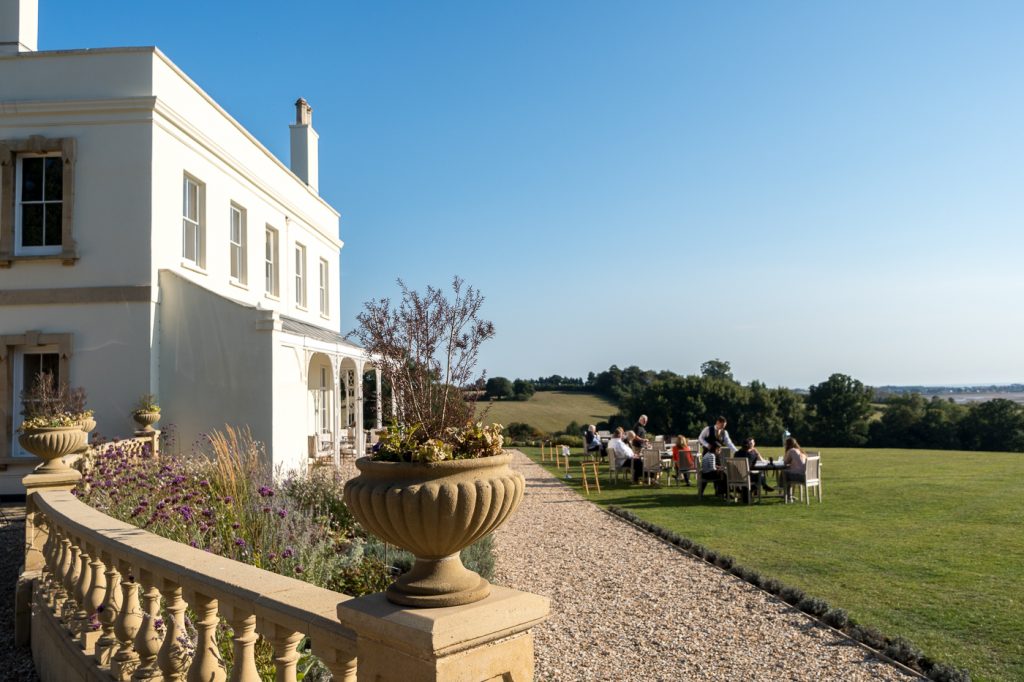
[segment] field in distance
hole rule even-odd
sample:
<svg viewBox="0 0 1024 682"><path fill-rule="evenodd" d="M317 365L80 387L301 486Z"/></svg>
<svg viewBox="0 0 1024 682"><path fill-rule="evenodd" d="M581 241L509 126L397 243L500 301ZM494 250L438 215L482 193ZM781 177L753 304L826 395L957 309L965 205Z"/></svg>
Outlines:
<svg viewBox="0 0 1024 682"><path fill-rule="evenodd" d="M582 425L606 420L618 410L613 404L604 398L593 394L555 391L542 391L535 393L528 401L480 401L477 405L477 419L482 419L487 422L497 422L506 426L513 422L526 423L544 432L549 433L562 430L570 422L575 421Z"/></svg>

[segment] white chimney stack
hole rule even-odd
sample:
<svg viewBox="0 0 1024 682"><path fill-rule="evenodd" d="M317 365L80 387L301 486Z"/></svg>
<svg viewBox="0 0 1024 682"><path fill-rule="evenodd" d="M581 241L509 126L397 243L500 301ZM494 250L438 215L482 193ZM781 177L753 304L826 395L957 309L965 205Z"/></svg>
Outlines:
<svg viewBox="0 0 1024 682"><path fill-rule="evenodd" d="M37 50L38 21L38 0L0 0L0 55L8 55L26 52L33 52Z"/></svg>
<svg viewBox="0 0 1024 682"><path fill-rule="evenodd" d="M311 188L314 192L318 192L318 134L312 129L312 109L306 100L301 98L296 101L296 123L290 126L291 155L290 164L291 170Z"/></svg>

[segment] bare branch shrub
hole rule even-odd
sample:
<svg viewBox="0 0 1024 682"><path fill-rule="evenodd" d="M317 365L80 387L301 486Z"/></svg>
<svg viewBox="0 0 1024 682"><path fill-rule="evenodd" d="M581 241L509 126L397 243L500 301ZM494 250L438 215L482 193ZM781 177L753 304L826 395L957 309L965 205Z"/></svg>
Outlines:
<svg viewBox="0 0 1024 682"><path fill-rule="evenodd" d="M473 373L480 345L495 334L493 323L478 316L485 297L456 275L452 280L450 292L429 285L423 293L409 289L400 278L398 283L402 293L401 300L396 306L387 298L367 302L358 317L359 327L350 334L370 353L377 357L383 377L390 385L398 404L400 420L406 424L419 424L425 437L441 439L448 427L463 426L473 418L474 406L463 399L462 389L474 381Z"/></svg>

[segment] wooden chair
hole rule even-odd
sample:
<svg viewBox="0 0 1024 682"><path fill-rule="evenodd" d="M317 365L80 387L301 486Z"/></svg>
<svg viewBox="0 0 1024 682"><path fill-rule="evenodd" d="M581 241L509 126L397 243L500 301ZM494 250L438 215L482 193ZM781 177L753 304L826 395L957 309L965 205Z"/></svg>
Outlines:
<svg viewBox="0 0 1024 682"><path fill-rule="evenodd" d="M650 484L653 476L660 484L661 474L663 470L662 457L662 451L660 447L656 446L643 448L641 455L643 462L643 474L647 483Z"/></svg>
<svg viewBox="0 0 1024 682"><path fill-rule="evenodd" d="M618 482L620 476L624 477L628 483L631 479L632 473L630 468L624 468L620 469L615 467L615 457L610 447L607 453L607 460L609 468L609 483Z"/></svg>
<svg viewBox="0 0 1024 682"><path fill-rule="evenodd" d="M810 488L816 488L817 494L817 500L820 504L822 500L822 489L820 471L820 452L808 451L805 473L806 483L796 482L786 484L799 489L800 499L810 505Z"/></svg>
<svg viewBox="0 0 1024 682"><path fill-rule="evenodd" d="M754 495L754 488L751 484L750 477L749 460L745 457L731 457L725 460L726 467L728 495L731 499L734 492L741 494L744 487L747 491L747 503L750 504Z"/></svg>

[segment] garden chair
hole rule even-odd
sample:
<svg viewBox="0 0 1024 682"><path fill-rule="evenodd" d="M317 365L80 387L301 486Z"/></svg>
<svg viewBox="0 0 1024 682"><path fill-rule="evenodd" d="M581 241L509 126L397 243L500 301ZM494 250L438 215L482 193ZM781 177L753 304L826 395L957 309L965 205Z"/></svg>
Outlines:
<svg viewBox="0 0 1024 682"><path fill-rule="evenodd" d="M805 501L808 506L810 503L810 488L816 488L817 494L817 500L820 504L822 500L822 489L820 471L820 452L814 452L812 455L809 451L807 458L805 474L806 483L796 482L789 483L788 485L799 488L800 499Z"/></svg>
<svg viewBox="0 0 1024 682"><path fill-rule="evenodd" d="M643 474L647 483L650 484L653 476L660 485L660 479L662 471L662 467L661 452L660 448L650 447L643 449L641 455L643 459Z"/></svg>
<svg viewBox="0 0 1024 682"><path fill-rule="evenodd" d="M581 478L585 489L585 493L589 496L590 492L590 487L588 481L588 473L592 475L594 484L597 489L597 493L601 492L599 479L598 460L585 460L581 462Z"/></svg>
<svg viewBox="0 0 1024 682"><path fill-rule="evenodd" d="M615 465L615 458L613 453L609 447L607 458L609 469L609 483L617 482L621 475L628 483L631 479L632 473L631 468L627 467L619 469Z"/></svg>
<svg viewBox="0 0 1024 682"><path fill-rule="evenodd" d="M727 489L730 500L734 492L741 494L744 488L747 492L746 498L749 505L754 495L754 489L751 485L750 479L749 460L744 457L731 457L725 460L727 480Z"/></svg>

